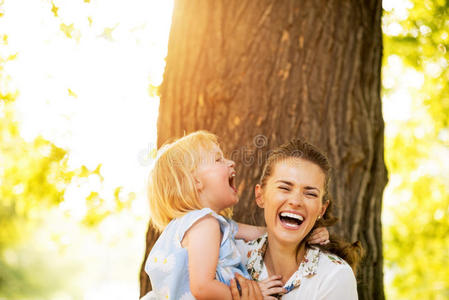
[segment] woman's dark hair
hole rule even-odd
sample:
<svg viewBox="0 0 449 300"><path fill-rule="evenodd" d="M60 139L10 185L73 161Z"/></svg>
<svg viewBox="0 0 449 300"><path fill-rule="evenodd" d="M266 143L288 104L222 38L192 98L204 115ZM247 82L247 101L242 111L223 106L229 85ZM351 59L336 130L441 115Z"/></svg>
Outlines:
<svg viewBox="0 0 449 300"><path fill-rule="evenodd" d="M317 147L300 139L292 139L291 141L278 147L270 152L264 166L260 181L260 185L264 187L268 179L272 174L277 163L290 158L300 158L313 163L320 167L325 176L324 194L322 199L323 203L329 201L328 207L321 219L317 220L313 228L309 234L317 227L329 227L335 224L338 220L332 213L332 200L328 189L330 180L330 173L331 167L327 156ZM335 235L330 235L330 242L324 246L318 245L316 246L326 251L334 253L344 259L351 267L355 274L358 265L363 255L363 249L360 242L348 243L341 238ZM308 235L304 240L307 240Z"/></svg>

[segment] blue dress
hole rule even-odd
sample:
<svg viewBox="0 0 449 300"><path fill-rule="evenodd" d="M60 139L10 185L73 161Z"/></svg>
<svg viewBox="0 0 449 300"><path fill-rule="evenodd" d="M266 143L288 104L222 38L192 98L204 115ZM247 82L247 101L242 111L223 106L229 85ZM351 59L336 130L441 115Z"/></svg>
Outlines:
<svg viewBox="0 0 449 300"><path fill-rule="evenodd" d="M217 214L209 208L192 211L188 213L180 218L172 220L164 230L153 247L147 259L145 267L145 271L149 275L153 290L150 294L148 299L169 299L180 300L195 299L190 292L190 285L188 267L188 255L187 250L180 245L186 231L198 220L209 214L213 216L219 221L222 238L219 253L219 258L216 271L216 279L228 285L230 284L230 280L234 277L234 273L238 273L247 278L251 279L245 267L242 263L240 253L236 247L234 238L239 226L233 221Z"/></svg>

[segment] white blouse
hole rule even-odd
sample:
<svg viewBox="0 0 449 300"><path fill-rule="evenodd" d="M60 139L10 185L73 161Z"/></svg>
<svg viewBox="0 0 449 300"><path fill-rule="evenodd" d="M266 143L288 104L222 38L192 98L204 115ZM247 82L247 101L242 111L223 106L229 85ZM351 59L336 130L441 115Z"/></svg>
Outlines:
<svg viewBox="0 0 449 300"><path fill-rule="evenodd" d="M304 260L300 265L297 270L289 279L283 287L289 291L280 298L283 300L306 299L311 300L353 300L358 299L356 279L350 266L342 259L334 254L322 251L315 247L308 247ZM268 277L267 269L263 260L268 240L266 234L259 238L248 243L238 240L237 245L246 266L251 276L256 280L262 280Z"/></svg>

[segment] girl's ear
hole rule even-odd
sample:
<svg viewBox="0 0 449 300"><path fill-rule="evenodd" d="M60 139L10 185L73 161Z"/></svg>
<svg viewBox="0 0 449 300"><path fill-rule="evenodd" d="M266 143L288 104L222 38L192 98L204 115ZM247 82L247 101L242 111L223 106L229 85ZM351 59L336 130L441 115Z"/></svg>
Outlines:
<svg viewBox="0 0 449 300"><path fill-rule="evenodd" d="M203 185L201 181L194 176L193 177L195 185L195 187L198 193L200 193L202 191L203 187Z"/></svg>
<svg viewBox="0 0 449 300"><path fill-rule="evenodd" d="M255 199L257 204L260 208L264 208L263 190L259 183L255 187Z"/></svg>

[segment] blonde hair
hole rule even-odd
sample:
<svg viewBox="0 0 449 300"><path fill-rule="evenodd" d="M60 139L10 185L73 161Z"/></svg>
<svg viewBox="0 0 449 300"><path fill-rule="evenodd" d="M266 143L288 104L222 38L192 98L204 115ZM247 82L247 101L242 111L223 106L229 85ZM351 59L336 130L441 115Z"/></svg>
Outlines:
<svg viewBox="0 0 449 300"><path fill-rule="evenodd" d="M201 161L201 150L210 151L215 145L219 146L217 136L206 131L196 131L181 138L171 143L163 145L158 152L154 166L149 175L148 194L151 217L151 221L153 225L157 230L162 231L168 224L172 220L180 217L193 210L202 209L199 200L199 195L195 185L195 180L193 174L195 170ZM219 213L229 218L232 216L232 208L228 208Z"/></svg>

